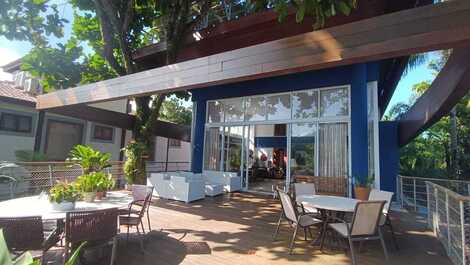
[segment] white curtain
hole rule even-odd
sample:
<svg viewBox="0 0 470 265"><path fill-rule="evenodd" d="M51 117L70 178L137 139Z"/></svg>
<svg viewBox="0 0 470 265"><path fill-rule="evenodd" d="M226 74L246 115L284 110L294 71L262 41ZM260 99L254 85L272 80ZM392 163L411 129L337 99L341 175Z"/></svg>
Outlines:
<svg viewBox="0 0 470 265"><path fill-rule="evenodd" d="M319 129L319 176L329 176L336 177L348 175L348 127L347 123L328 123L326 124L320 124Z"/></svg>
<svg viewBox="0 0 470 265"><path fill-rule="evenodd" d="M205 154L204 161L204 170L213 170L217 171L220 170L221 148L221 139L222 141L220 127L216 127L207 129L206 128L205 139L205 146L204 150Z"/></svg>

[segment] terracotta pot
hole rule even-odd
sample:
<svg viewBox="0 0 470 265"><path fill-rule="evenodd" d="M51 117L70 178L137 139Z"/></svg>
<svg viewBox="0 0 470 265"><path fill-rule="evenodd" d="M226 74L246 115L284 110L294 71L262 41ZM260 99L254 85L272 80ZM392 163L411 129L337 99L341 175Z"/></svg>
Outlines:
<svg viewBox="0 0 470 265"><path fill-rule="evenodd" d="M365 201L368 200L370 191L370 188L366 187L357 187L357 185L354 189L355 193L355 197L356 199Z"/></svg>
<svg viewBox="0 0 470 265"><path fill-rule="evenodd" d="M105 196L105 191L100 191L96 193L96 199L98 200L102 200Z"/></svg>

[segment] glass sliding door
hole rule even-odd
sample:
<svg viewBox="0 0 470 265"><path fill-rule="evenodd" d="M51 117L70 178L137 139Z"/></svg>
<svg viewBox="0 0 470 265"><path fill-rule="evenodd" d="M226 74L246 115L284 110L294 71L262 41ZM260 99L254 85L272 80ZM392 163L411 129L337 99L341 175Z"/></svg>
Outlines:
<svg viewBox="0 0 470 265"><path fill-rule="evenodd" d="M230 127L225 127L225 139L224 144L225 148L224 152L225 152L223 164L223 171L230 172L236 172L241 177L242 167L241 169L242 161L243 139L243 126L232 126Z"/></svg>
<svg viewBox="0 0 470 265"><path fill-rule="evenodd" d="M305 178L309 176L316 176L317 165L316 158L317 158L316 149L317 127L316 123L295 123L291 125L291 147L290 166L291 182L295 182L295 178L299 177Z"/></svg>

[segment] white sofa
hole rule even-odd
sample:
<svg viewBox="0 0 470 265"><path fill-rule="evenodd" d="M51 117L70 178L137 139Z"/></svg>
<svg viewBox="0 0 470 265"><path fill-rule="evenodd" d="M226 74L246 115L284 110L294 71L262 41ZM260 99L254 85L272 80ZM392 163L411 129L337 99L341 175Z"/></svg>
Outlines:
<svg viewBox="0 0 470 265"><path fill-rule="evenodd" d="M241 177L236 175L238 174L233 172L211 171L203 171L202 175L203 175L205 183L208 184L219 184L223 185L225 191L228 192L240 191L242 187L241 186Z"/></svg>
<svg viewBox="0 0 470 265"><path fill-rule="evenodd" d="M190 172L166 172L164 173L151 173L147 180L147 186L154 186L154 190L153 195L162 198L176 200L188 203L197 200L205 198L205 184L204 180L200 174L194 174Z"/></svg>

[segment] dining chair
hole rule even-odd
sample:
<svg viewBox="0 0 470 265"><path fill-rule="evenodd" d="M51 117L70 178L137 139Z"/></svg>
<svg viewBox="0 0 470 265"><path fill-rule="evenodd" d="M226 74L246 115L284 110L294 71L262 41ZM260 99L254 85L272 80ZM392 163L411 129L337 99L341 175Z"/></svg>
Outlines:
<svg viewBox="0 0 470 265"><path fill-rule="evenodd" d="M87 243L82 251L95 247L101 247L108 244L112 241L112 251L110 264L113 265L116 257L118 222L118 209L114 208L109 209L85 211L69 212L66 214L65 229L65 258L67 259L71 251L79 246L81 243L86 241Z"/></svg>
<svg viewBox="0 0 470 265"><path fill-rule="evenodd" d="M386 201L361 201L356 204L355 210L351 222L349 223L339 218L331 217L333 220L337 220L338 222L328 224L328 228L333 230L343 238L348 239L351 254L352 264L357 265L353 242L375 240L380 240L384 252L386 263L387 265L389 260L387 251L381 230L379 224ZM322 236L321 245L320 249L322 250L324 244L325 236Z"/></svg>
<svg viewBox="0 0 470 265"><path fill-rule="evenodd" d="M316 193L315 184L313 183L294 183L294 194L296 201L299 196L310 195L315 195ZM298 210L303 213L310 214L318 215L320 213L319 212L316 208L300 203L298 205L299 209Z"/></svg>
<svg viewBox="0 0 470 265"><path fill-rule="evenodd" d="M126 241L128 241L129 237L129 233L130 227L135 227L139 236L140 240L140 244L142 252L144 251L143 245L143 241L142 236L140 232L139 226L140 224L142 229L144 233L143 217L146 212L148 213L148 208L151 201L152 193L148 193L144 200L139 200L131 202L128 209L127 214L119 214L119 226L126 226L127 230Z"/></svg>
<svg viewBox="0 0 470 265"><path fill-rule="evenodd" d="M313 217L312 215L306 214L299 214L291 197L285 192L281 190L277 189L277 193L279 198L281 202L282 211L282 215L278 222L273 239L275 240L279 231L282 220L286 220L289 224L294 230L289 247L289 254L292 254L297 234L299 227L303 229L305 236L305 240L307 240L307 233L308 231L313 239L310 229L311 226L318 225L322 223L322 221Z"/></svg>
<svg viewBox="0 0 470 265"><path fill-rule="evenodd" d="M152 198L153 198L153 193L154 187L152 186L134 184L132 186L132 195L133 201L139 203L143 202L147 199L149 199L149 203L148 201L149 206L150 206ZM151 225L149 211L150 207L147 207L146 212L147 220L149 231L151 231ZM144 227L142 226L143 233L145 233ZM123 213L127 215L127 212Z"/></svg>
<svg viewBox="0 0 470 265"><path fill-rule="evenodd" d="M382 227L388 226L390 230L392 237L392 239L395 249L399 249L398 245L392 224L391 220L389 216L390 207L393 195L393 193L391 192L383 191L375 189L372 189L369 195L369 200L382 200L386 201L386 202L383 209L383 214L381 217L379 225Z"/></svg>
<svg viewBox="0 0 470 265"><path fill-rule="evenodd" d="M61 239L61 232L58 227L51 231L44 231L43 226L43 222L41 216L30 216L28 217L4 217L0 218L0 227L3 231L8 248L14 253L21 254L20 252L40 250L41 254L34 257L40 257L43 262L45 254L49 249L58 243Z"/></svg>

